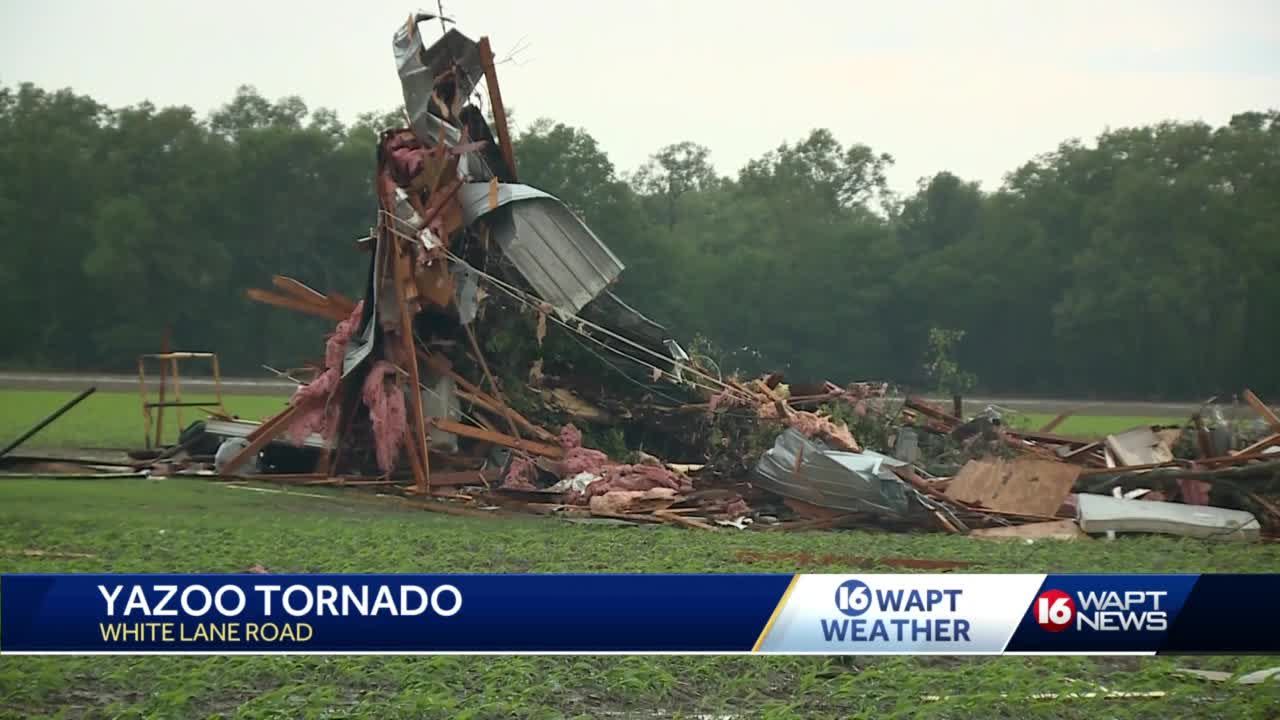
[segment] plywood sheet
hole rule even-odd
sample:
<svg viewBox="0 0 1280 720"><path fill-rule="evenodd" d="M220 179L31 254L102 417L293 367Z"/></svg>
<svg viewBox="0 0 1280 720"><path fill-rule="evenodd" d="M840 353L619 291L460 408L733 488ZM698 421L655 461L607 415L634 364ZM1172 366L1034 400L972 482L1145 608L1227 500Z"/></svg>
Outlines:
<svg viewBox="0 0 1280 720"><path fill-rule="evenodd" d="M1105 442L1107 448L1120 466L1130 466L1162 463L1171 461L1173 457L1169 446L1149 427L1138 427L1118 434L1108 435Z"/></svg>
<svg viewBox="0 0 1280 720"><path fill-rule="evenodd" d="M1046 516L1054 516L1070 492L1082 468L1072 464L1025 458L1013 460L975 460L968 462L950 482L945 494L952 499L1004 512Z"/></svg>

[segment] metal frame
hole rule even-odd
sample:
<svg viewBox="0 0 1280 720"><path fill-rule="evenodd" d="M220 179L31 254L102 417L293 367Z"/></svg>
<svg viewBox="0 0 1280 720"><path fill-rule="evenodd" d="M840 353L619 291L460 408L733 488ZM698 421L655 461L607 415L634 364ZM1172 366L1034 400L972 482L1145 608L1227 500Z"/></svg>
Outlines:
<svg viewBox="0 0 1280 720"><path fill-rule="evenodd" d="M182 432L182 411L183 407L216 408L217 414L223 417L228 417L223 401L219 361L216 353L204 352L164 352L139 355L137 362L141 405L144 422L144 448L152 448L152 409L157 407L154 423L154 442L156 447L162 446L164 407L176 408L177 434ZM211 363L216 397L215 402L183 402L181 398L181 386L178 360L209 359ZM160 378L157 401L151 402L147 393L145 368L147 360L159 360ZM171 402L165 400L166 383L171 375L174 398Z"/></svg>

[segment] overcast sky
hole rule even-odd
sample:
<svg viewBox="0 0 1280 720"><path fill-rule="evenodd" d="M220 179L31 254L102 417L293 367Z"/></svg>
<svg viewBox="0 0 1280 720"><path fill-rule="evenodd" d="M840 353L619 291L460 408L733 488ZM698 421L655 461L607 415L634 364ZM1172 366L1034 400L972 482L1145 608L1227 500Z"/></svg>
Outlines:
<svg viewBox="0 0 1280 720"><path fill-rule="evenodd" d="M505 100L523 124L543 115L588 129L622 171L633 169L661 145L688 139L705 144L721 173L734 173L745 161L817 127L829 127L843 143L862 142L897 158L891 181L897 190L910 191L917 178L945 169L995 188L1007 171L1069 137L1094 138L1102 129L1174 118L1224 123L1234 112L1280 106L1280 2L1133 1L1007 2L838 1L832 2L616 2L612 0L445 0L445 10L471 38L488 34L500 59L518 46L525 48L499 70ZM434 0L361 0L169 2L133 0L0 0L0 85L29 81L46 88L71 87L114 107L148 99L159 105L187 104L204 113L227 101L239 84L252 84L270 98L297 93L310 105L336 108L346 121L361 111L392 108L402 102L389 43L396 27L415 8L434 10Z"/></svg>

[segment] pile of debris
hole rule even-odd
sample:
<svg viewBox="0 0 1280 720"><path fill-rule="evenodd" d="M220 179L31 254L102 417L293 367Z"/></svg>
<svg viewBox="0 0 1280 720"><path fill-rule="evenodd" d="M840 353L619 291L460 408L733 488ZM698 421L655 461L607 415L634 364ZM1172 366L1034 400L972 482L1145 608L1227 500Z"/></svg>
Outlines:
<svg viewBox="0 0 1280 720"><path fill-rule="evenodd" d="M258 424L220 416L190 427L165 460L212 455L218 476L255 476L300 484L371 485L418 497L425 508L482 513L526 512L698 527L813 528L857 525L995 535L1141 531L1256 538L1261 526L1250 512L1209 507L1210 499L1265 513L1269 533L1280 529L1280 512L1242 480L1276 473L1270 453L1280 442L1280 420L1249 394L1275 434L1237 452L1197 424L1193 455L1172 453L1181 432L1142 427L1092 443L1052 434L1011 430L990 413L967 421L914 398L894 402L886 383L788 384L777 374L751 381L723 377L711 362L692 357L660 326L612 293L624 265L562 201L520 181L490 44L450 29L428 46L418 25L434 16L419 13L397 30L392 43L407 110L406 125L380 134L374 171L378 208L371 234L356 243L369 257L364 299L357 301L277 276L272 290L250 290L250 298L336 322L323 353L284 411Z"/></svg>

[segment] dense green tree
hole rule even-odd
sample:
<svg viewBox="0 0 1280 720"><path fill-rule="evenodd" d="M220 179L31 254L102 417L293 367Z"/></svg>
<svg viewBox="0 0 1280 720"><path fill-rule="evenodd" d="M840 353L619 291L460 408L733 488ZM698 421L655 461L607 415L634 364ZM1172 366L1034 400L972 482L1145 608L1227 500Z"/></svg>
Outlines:
<svg viewBox="0 0 1280 720"><path fill-rule="evenodd" d="M929 330L949 327L958 339L947 355L979 379L978 391L1126 397L1201 397L1250 387L1280 397L1279 336L1273 330L1280 294L1280 112L1240 113L1223 126L1171 122L1107 131L1090 143L1073 139L1011 171L1001 187L988 190L946 171L922 180L912 194L898 198L886 185L891 156L817 128L752 160L728 177L715 171L708 149L692 140L662 147L634 174L624 177L588 130L543 119L524 126L515 141L520 179L561 197L629 267L616 291L686 341L704 335L725 372L784 368L793 379L887 378L926 389ZM0 367L126 370L137 353L156 349L166 327L179 347L218 350L228 372L259 373L259 364L290 365L317 356L328 324L248 302L243 289L266 286L277 272L319 287L359 295L368 259L351 246L375 222L371 182L377 132L402 122L402 112L366 113L349 123L294 96L271 101L247 85L207 118L184 107L159 108L147 103L112 110L67 89L51 92L26 84L0 90L0 271L8 311L0 316Z"/></svg>

